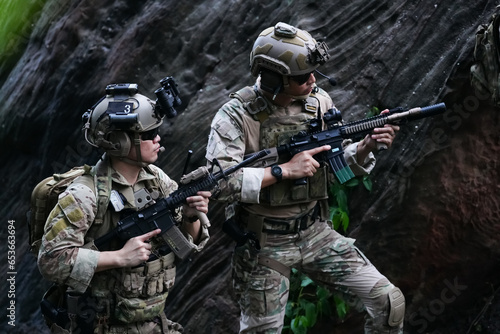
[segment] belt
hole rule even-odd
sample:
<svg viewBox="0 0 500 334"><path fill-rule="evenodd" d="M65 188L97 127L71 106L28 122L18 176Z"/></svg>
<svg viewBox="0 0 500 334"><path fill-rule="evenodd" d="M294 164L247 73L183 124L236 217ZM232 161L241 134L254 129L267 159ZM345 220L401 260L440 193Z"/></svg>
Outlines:
<svg viewBox="0 0 500 334"><path fill-rule="evenodd" d="M301 215L302 216L287 219L269 218L264 218L263 221L262 232L270 234L294 234L307 229L312 225L313 225L319 216L319 205L316 205L315 207L305 214Z"/></svg>
<svg viewBox="0 0 500 334"><path fill-rule="evenodd" d="M297 233L306 229L313 225L316 219L307 215L303 217L295 219L288 220L276 219L264 219L264 222L262 231L269 234L292 234Z"/></svg>

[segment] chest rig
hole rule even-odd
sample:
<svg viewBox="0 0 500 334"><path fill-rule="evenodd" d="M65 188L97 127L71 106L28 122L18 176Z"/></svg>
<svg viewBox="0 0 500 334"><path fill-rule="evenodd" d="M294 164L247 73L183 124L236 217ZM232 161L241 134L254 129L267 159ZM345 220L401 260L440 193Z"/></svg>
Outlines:
<svg viewBox="0 0 500 334"><path fill-rule="evenodd" d="M95 273L87 293L96 305L96 322L102 325L119 325L150 320L161 315L164 309L166 298L175 281L176 268L174 263L175 259L174 253L170 252L165 255L159 254L157 259L147 262L143 265L132 268L118 268ZM97 200L97 211L106 210L104 215L95 215L104 217L94 221L85 238L87 242L103 235L116 226L121 214L112 209L110 202L112 187L112 171L107 164L97 164L90 173L95 173L96 181L94 187ZM144 188L150 193L158 193L160 197L168 195L166 187L160 182L157 172L152 166L145 167L146 172L157 177L144 180ZM111 249L116 249L120 247L116 244L110 243Z"/></svg>
<svg viewBox="0 0 500 334"><path fill-rule="evenodd" d="M290 137L300 132L309 130L309 121L317 118L321 119L322 114L319 101L313 92L302 104L296 103L286 110L272 110L265 98L261 96L255 87L245 87L230 96L236 98L242 103L245 109L252 117L253 121L259 123L259 149L269 148L285 144L289 142ZM280 206L293 205L320 200L327 198L327 167L320 167L314 176L299 180L284 180L261 190L260 201L273 206ZM282 163L288 161L290 157L283 157L277 163ZM256 139L252 138L245 138L247 143Z"/></svg>
<svg viewBox="0 0 500 334"><path fill-rule="evenodd" d="M99 237L105 234L117 226L121 214L112 208L110 202L113 197L112 169L107 164L99 162L96 166L92 167L87 173L75 180L75 183L80 183L86 185L93 190L96 196L96 203L95 218L86 234L85 239L86 243ZM151 194L158 194L154 197L163 197L167 195L166 191L159 181L157 177L153 179L148 179L144 180L144 190ZM156 175L154 169L149 166L144 168L148 174ZM134 205L140 209L136 202ZM138 192L142 194L144 192Z"/></svg>

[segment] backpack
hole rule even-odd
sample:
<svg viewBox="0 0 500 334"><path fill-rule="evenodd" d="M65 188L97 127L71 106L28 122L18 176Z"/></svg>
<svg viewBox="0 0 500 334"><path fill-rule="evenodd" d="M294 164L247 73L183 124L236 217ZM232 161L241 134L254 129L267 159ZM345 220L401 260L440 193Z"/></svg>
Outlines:
<svg viewBox="0 0 500 334"><path fill-rule="evenodd" d="M474 60L473 64L470 69L470 78L471 84L477 95L491 100L495 105L500 106L500 44L499 35L500 13L494 13L487 24L482 24L477 28L475 37Z"/></svg>
<svg viewBox="0 0 500 334"><path fill-rule="evenodd" d="M38 257L38 252L40 247L46 221L51 211L57 204L59 195L77 178L85 174L94 175L94 180L91 178L81 178L82 183L86 184L89 188L95 190L96 178L94 173L91 172L92 168L88 165L75 167L63 174L54 174L39 182L32 191L30 205L30 210L28 214L29 238L30 252ZM97 210L100 220L106 211ZM101 203L100 199L97 204Z"/></svg>

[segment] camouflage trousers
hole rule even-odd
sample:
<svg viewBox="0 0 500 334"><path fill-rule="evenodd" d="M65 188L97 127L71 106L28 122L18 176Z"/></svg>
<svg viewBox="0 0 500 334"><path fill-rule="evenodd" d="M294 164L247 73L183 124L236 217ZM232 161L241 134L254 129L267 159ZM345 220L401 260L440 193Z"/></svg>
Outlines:
<svg viewBox="0 0 500 334"><path fill-rule="evenodd" d="M317 283L338 290L351 296L367 311L367 319L365 325L365 333L403 333L402 323L394 328L387 325L389 315L390 305L388 294L394 287L370 262L354 244L354 240L343 236L331 229L325 221L315 223L307 229L296 234L281 235L268 233L266 245L257 253L247 245L235 248L232 261L233 286L241 309L240 333L281 333L289 291L289 279L277 271L258 263L258 255L276 260L289 267L297 268Z"/></svg>

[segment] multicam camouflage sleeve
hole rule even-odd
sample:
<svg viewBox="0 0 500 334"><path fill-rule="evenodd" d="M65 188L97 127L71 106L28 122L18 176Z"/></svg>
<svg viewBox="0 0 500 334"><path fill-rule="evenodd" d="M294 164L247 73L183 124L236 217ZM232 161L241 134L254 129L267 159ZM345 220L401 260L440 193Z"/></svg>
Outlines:
<svg viewBox="0 0 500 334"><path fill-rule="evenodd" d="M96 269L99 256L99 252L94 250L81 248L85 243L85 235L94 219L96 207L96 198L92 190L86 186L74 184L60 195L58 203L50 214L45 227L45 231L38 257L38 266L42 274L47 280L66 284L79 292L83 292L87 289Z"/></svg>
<svg viewBox="0 0 500 334"><path fill-rule="evenodd" d="M207 146L206 158L210 163L216 158L224 169L243 161L245 155L259 150L258 142L258 135L253 137L249 135L245 136L242 131L243 125L249 123L244 121L245 113L244 108L239 100L233 99L221 108L212 121L211 130ZM221 192L216 199L221 201L230 202L239 201L247 203L258 203L261 183L264 175L264 170L260 168L245 167L230 175L227 181L223 180L221 183ZM251 142L245 138L257 138L256 142ZM252 133L247 127L244 133Z"/></svg>
<svg viewBox="0 0 500 334"><path fill-rule="evenodd" d="M369 174L375 166L376 162L376 158L372 152L369 153L365 160L361 162L357 161L357 148L358 142L353 143L349 140L346 140L344 144L344 157L347 163L355 175L362 175Z"/></svg>

